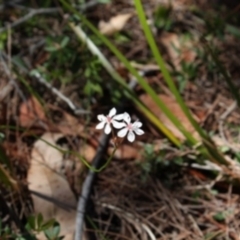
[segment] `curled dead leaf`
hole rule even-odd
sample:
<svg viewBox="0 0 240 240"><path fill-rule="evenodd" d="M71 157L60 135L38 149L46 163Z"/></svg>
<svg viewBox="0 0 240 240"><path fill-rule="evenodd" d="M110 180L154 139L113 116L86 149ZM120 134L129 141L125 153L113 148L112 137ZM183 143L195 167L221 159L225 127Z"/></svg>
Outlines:
<svg viewBox="0 0 240 240"><path fill-rule="evenodd" d="M195 60L197 55L195 50L194 52L194 42L192 39L191 41L185 38L185 36L179 36L178 34L172 33L165 33L161 35L161 41L167 50L169 56L174 66L177 70L181 70L181 62L191 63Z"/></svg>
<svg viewBox="0 0 240 240"><path fill-rule="evenodd" d="M141 155L141 151L140 151L139 147L131 145L123 144L121 144L116 151L114 155L114 158L122 160L129 159L133 159L135 160L140 159ZM111 155L113 151L113 147L110 147L108 150L109 155Z"/></svg>
<svg viewBox="0 0 240 240"><path fill-rule="evenodd" d="M47 121L43 107L41 105L38 100L34 97L30 97L27 101L22 103L19 110L20 114L19 118L21 127L25 127L38 126L42 123L40 122L45 122Z"/></svg>
<svg viewBox="0 0 240 240"><path fill-rule="evenodd" d="M102 19L99 23L99 29L102 34L107 35L112 35L117 32L121 31L123 29L127 22L132 16L131 12L126 14L120 14L111 18L108 22L102 21Z"/></svg>
<svg viewBox="0 0 240 240"><path fill-rule="evenodd" d="M53 199L57 199L58 201L74 207L77 203L74 195L70 188L69 184L61 173L61 168L63 159L63 155L60 151L52 146L56 146L56 141L62 137L62 134L54 133L56 134L49 133L45 133L34 145L31 155L30 169L29 170L27 179L29 184L29 189L52 198ZM34 205L35 213L42 213L43 217L47 220L53 218L57 220L60 224L61 228L61 235L66 236L63 238L68 240L73 239L74 232L75 228L76 211L67 211L55 204L33 195L32 197ZM42 236L39 236L40 239L46 239Z"/></svg>

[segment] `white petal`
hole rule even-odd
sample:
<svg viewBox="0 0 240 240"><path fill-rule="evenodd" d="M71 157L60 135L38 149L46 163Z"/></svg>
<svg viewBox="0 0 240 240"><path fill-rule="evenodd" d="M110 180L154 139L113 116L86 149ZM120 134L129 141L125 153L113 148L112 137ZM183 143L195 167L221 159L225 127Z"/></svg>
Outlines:
<svg viewBox="0 0 240 240"><path fill-rule="evenodd" d="M115 116L112 118L119 121L124 119L124 114L119 114Z"/></svg>
<svg viewBox="0 0 240 240"><path fill-rule="evenodd" d="M109 113L108 116L112 118L116 113L116 108L112 108Z"/></svg>
<svg viewBox="0 0 240 240"><path fill-rule="evenodd" d="M101 121L98 125L97 123L96 129L102 129L104 127L105 123L103 120L102 123Z"/></svg>
<svg viewBox="0 0 240 240"><path fill-rule="evenodd" d="M117 133L118 137L125 137L128 131L128 129L126 128L124 128Z"/></svg>
<svg viewBox="0 0 240 240"><path fill-rule="evenodd" d="M138 129L134 129L134 132L138 135L143 135L144 133L144 131L140 129L136 128Z"/></svg>
<svg viewBox="0 0 240 240"><path fill-rule="evenodd" d="M107 118L102 114L101 114L97 116L97 117L99 121L103 121Z"/></svg>
<svg viewBox="0 0 240 240"><path fill-rule="evenodd" d="M136 120L133 124L133 128L140 128L142 125L142 123L137 120L137 122Z"/></svg>
<svg viewBox="0 0 240 240"><path fill-rule="evenodd" d="M124 118L123 116L125 123L126 121L129 125L131 121L131 118L129 114L125 112L124 114Z"/></svg>
<svg viewBox="0 0 240 240"><path fill-rule="evenodd" d="M135 140L135 136L133 132L131 131L129 131L127 138L129 142L133 142Z"/></svg>
<svg viewBox="0 0 240 240"><path fill-rule="evenodd" d="M114 128L118 129L122 128L126 126L126 123L122 122L118 122L114 120L112 120L112 124Z"/></svg>
<svg viewBox="0 0 240 240"><path fill-rule="evenodd" d="M109 134L111 132L111 128L110 124L107 123L105 129L104 130L105 134Z"/></svg>

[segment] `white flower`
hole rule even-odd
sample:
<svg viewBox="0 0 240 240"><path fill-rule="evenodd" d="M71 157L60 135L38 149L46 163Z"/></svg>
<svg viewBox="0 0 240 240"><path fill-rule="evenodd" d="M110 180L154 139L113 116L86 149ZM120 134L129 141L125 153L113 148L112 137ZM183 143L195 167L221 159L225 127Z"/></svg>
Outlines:
<svg viewBox="0 0 240 240"><path fill-rule="evenodd" d="M128 113L124 113L123 120L127 123L122 123L124 124L124 128L119 131L117 135L119 136L117 137L125 137L127 135L127 137L128 141L133 142L135 139L135 134L140 135L144 134L144 131L139 128L142 126L142 123L138 121L138 120L133 123L131 123L131 119L129 114ZM128 135L126 134L128 133Z"/></svg>
<svg viewBox="0 0 240 240"><path fill-rule="evenodd" d="M123 122L117 122L120 120L122 120L124 116L124 114L122 114L116 115L116 108L112 108L107 116L105 116L102 114L98 115L97 117L100 122L96 127L96 129L104 129L105 134L109 134L111 131L111 125L112 123L113 127L119 129L125 126ZM117 121L115 120L119 120Z"/></svg>

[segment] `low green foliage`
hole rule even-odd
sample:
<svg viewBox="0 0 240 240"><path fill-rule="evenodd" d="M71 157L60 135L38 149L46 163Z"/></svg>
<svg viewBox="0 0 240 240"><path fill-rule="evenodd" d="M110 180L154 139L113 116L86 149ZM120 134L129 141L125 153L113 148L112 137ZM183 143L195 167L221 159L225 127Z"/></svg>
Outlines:
<svg viewBox="0 0 240 240"><path fill-rule="evenodd" d="M33 215L28 217L26 227L25 225L26 233L23 232L19 233L14 231L11 227L7 226L3 227L3 225L1 219L0 220L0 238L2 239L6 239L27 240L35 240L37 239L36 234L43 232L47 240L60 240L64 239L64 237L60 235L60 225L53 219L46 221L44 221L42 214L37 214L39 215Z"/></svg>
<svg viewBox="0 0 240 240"><path fill-rule="evenodd" d="M160 5L154 12L154 24L157 29L159 29L169 31L171 28L173 23L170 14L171 16L171 6L168 7Z"/></svg>

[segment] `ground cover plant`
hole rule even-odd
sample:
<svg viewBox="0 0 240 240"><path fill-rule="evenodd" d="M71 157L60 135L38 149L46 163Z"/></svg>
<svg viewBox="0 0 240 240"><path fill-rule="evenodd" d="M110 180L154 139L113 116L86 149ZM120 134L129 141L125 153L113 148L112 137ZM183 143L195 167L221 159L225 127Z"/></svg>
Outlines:
<svg viewBox="0 0 240 240"><path fill-rule="evenodd" d="M69 1L65 0L53 1L45 0L40 2L6 1L0 7L0 90L0 126L1 130L0 163L0 236L4 239L238 239L240 234L239 211L239 179L240 175L239 154L239 62L239 4L221 2L216 6L214 1L124 1Z"/></svg>

